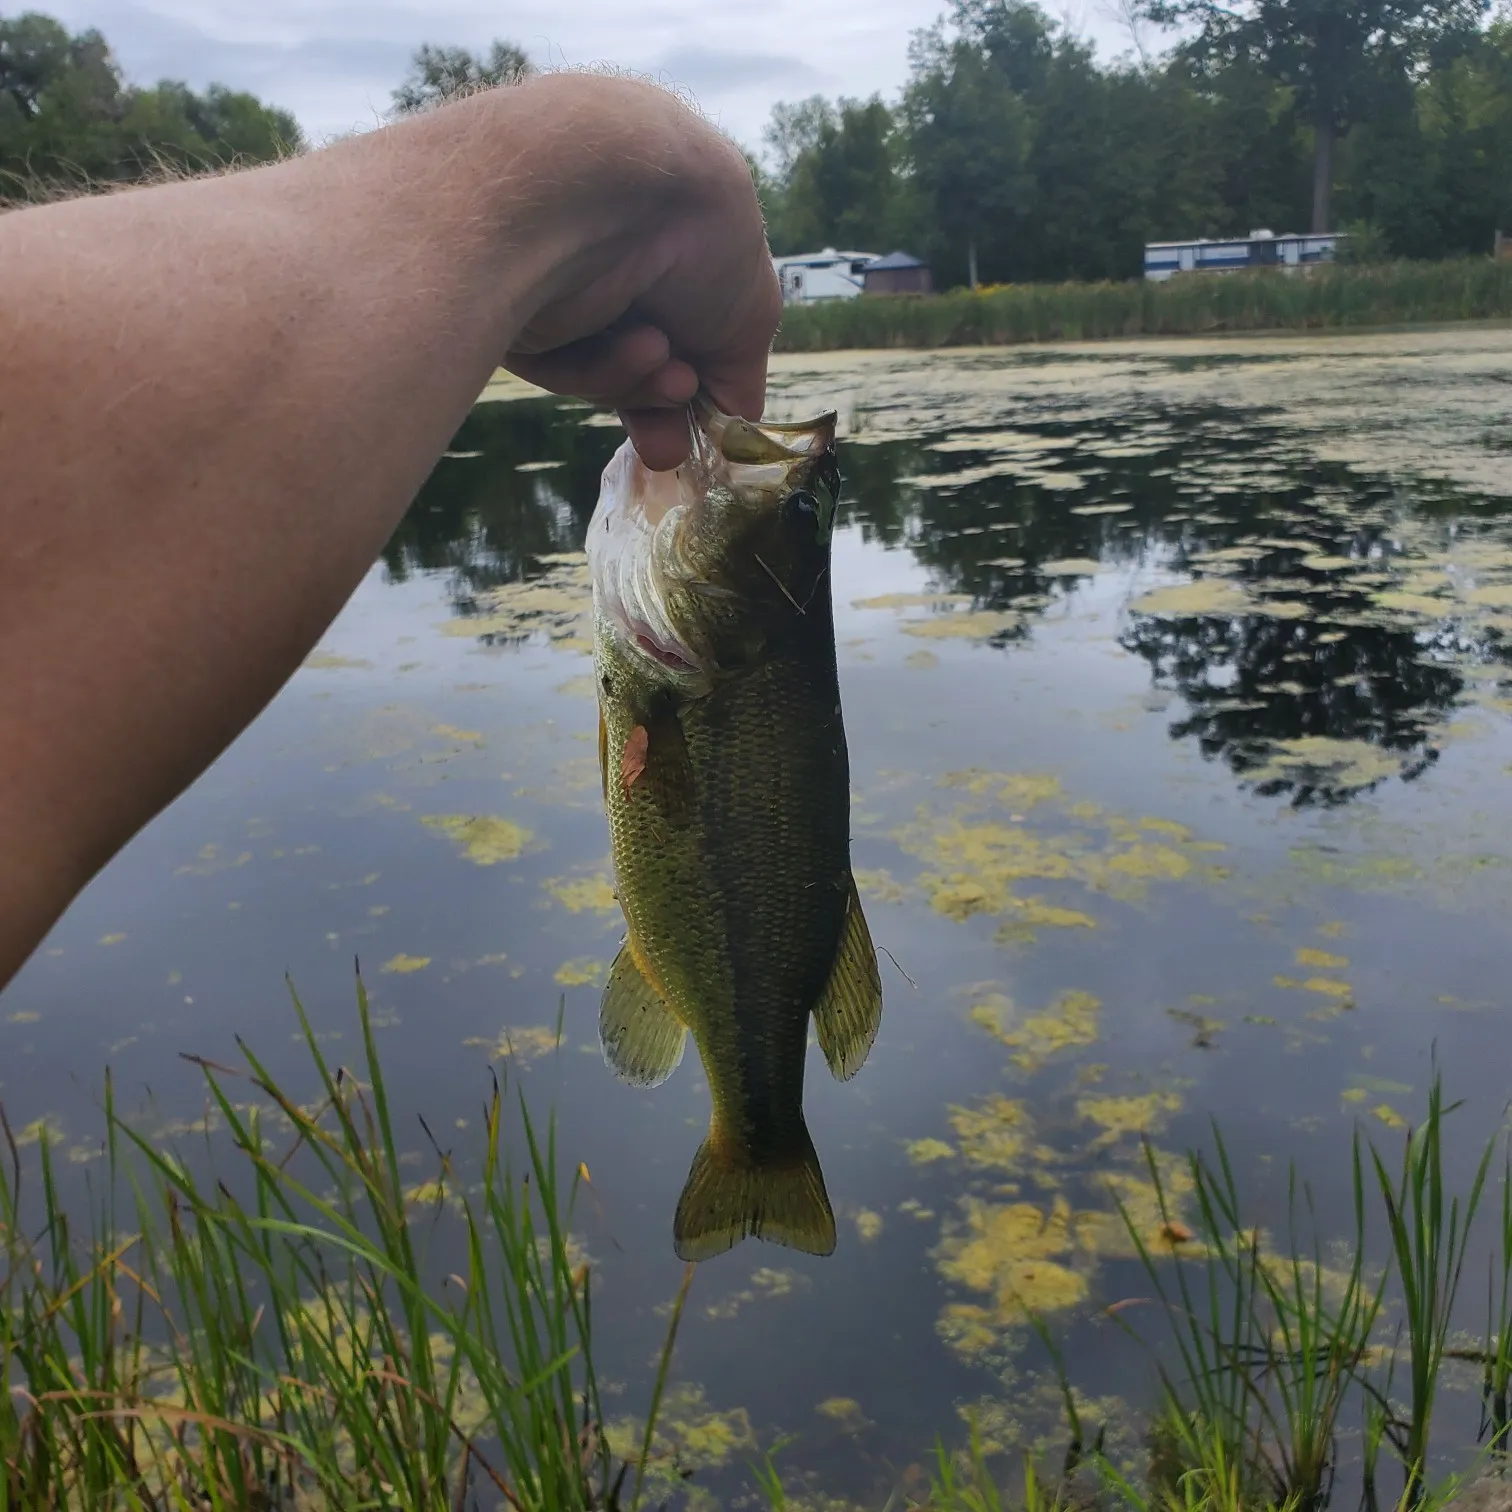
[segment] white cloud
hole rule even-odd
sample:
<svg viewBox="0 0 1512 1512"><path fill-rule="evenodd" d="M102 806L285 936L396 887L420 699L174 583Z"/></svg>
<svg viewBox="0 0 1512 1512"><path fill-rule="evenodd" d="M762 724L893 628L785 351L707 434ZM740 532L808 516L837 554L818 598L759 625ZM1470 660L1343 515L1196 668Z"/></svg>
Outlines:
<svg viewBox="0 0 1512 1512"><path fill-rule="evenodd" d="M745 145L756 147L773 103L818 93L892 97L905 81L909 37L947 7L944 0L764 0L759 9L751 0L528 0L506 7L482 0L202 0L41 0L38 5L74 28L97 26L113 46L128 76L141 83L172 76L200 89L212 81L248 90L293 112L314 140L374 123L386 110L415 46L426 41L482 48L496 35L515 41L540 65L571 66L611 63L650 75L690 92L709 115ZM1093 35L1109 30L1093 18Z"/></svg>

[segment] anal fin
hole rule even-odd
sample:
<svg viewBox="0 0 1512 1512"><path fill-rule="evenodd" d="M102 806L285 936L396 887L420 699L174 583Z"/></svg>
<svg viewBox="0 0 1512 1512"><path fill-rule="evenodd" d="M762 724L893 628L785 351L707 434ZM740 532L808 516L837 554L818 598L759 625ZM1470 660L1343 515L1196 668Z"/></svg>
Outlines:
<svg viewBox="0 0 1512 1512"><path fill-rule="evenodd" d="M855 1075L865 1061L879 1030L882 1007L882 991L875 951L853 878L848 878L847 907L836 956L826 988L812 1011L817 1039L834 1078L844 1081Z"/></svg>
<svg viewBox="0 0 1512 1512"><path fill-rule="evenodd" d="M599 1023L601 1046L606 1061L620 1078L638 1087L654 1087L667 1079L680 1063L685 1049L686 1030L643 973L628 939L614 961L601 1001Z"/></svg>

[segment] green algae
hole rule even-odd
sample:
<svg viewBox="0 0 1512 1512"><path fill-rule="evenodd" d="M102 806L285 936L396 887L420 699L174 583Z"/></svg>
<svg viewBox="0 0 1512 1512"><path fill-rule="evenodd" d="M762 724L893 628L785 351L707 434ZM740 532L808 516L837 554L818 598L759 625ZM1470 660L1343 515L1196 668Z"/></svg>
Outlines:
<svg viewBox="0 0 1512 1512"><path fill-rule="evenodd" d="M1096 1043L1100 1033L1101 1000L1085 990L1074 989L1061 992L1043 1011L1020 1015L1011 1000L1000 993L987 993L974 1002L969 1011L970 1020L1012 1051L1011 1060L1023 1070L1033 1072L1062 1051L1084 1048Z"/></svg>
<svg viewBox="0 0 1512 1512"><path fill-rule="evenodd" d="M1020 1170L1033 1136L1033 1128L1025 1103L998 1095L991 1095L970 1106L951 1106L947 1117L956 1136L959 1153L969 1168L1015 1174Z"/></svg>
<svg viewBox="0 0 1512 1512"><path fill-rule="evenodd" d="M554 649L576 652L591 651L591 585L585 556L574 554L548 559L545 572L539 576L484 590L476 596L476 611L447 620L439 628L443 635L507 642L538 638Z"/></svg>
<svg viewBox="0 0 1512 1512"><path fill-rule="evenodd" d="M432 957L411 955L401 952L384 962L381 968L382 972L389 974L411 974L422 970L431 965Z"/></svg>
<svg viewBox="0 0 1512 1512"><path fill-rule="evenodd" d="M703 1308L703 1315L710 1320L727 1320L735 1317L744 1309L757 1302L782 1299L808 1287L808 1279L793 1269L763 1266L753 1271L748 1285Z"/></svg>
<svg viewBox="0 0 1512 1512"><path fill-rule="evenodd" d="M534 838L532 832L515 822L500 815L422 815L422 824L456 842L462 847L462 853L476 865L487 866L518 859Z"/></svg>
<svg viewBox="0 0 1512 1512"><path fill-rule="evenodd" d="M1022 892L1020 884L1031 881L1071 884L1083 891L1127 902L1140 902L1154 883L1221 880L1227 873L1209 859L1222 845L1197 839L1186 825L1153 816L1133 820L1086 801L1066 804L1057 778L1035 774L1008 774L973 769L947 775L941 786L965 790L975 800L942 816L922 806L913 821L892 833L900 847L926 864L917 880L934 910L959 922L980 914L1000 916L998 939L1007 944L1032 942L1040 929L1093 929L1098 918L1089 910L1040 892ZM1075 822L1072 829L1050 828L1045 821L1052 810Z"/></svg>
<svg viewBox="0 0 1512 1512"><path fill-rule="evenodd" d="M859 1402L850 1397L832 1397L819 1402L815 1408L815 1413L834 1424L843 1433L857 1435L875 1426L865 1415Z"/></svg>
<svg viewBox="0 0 1512 1512"><path fill-rule="evenodd" d="M1312 947L1297 948L1295 955L1296 964L1327 970L1347 969L1351 963L1348 957L1337 955Z"/></svg>
<svg viewBox="0 0 1512 1512"><path fill-rule="evenodd" d="M1100 1126L1102 1132L1092 1141L1091 1150L1098 1151L1116 1143L1125 1136L1140 1137L1156 1133L1163 1127L1167 1116L1181 1109L1182 1099L1173 1092L1157 1091L1141 1095L1090 1097L1079 1099L1076 1105L1078 1116Z"/></svg>
<svg viewBox="0 0 1512 1512"><path fill-rule="evenodd" d="M915 637L934 639L961 639L975 641L984 641L1008 631L1016 629L1022 624L1022 618L1017 612L980 610L940 614L927 619L905 621L901 627L905 633Z"/></svg>
<svg viewBox="0 0 1512 1512"><path fill-rule="evenodd" d="M1076 1307L1088 1296L1088 1277L1070 1266L1074 1244L1071 1209L1062 1197L1054 1200L1048 1210L1030 1202L990 1203L967 1197L959 1218L947 1229L938 1250L939 1271L947 1280L988 1298L978 1321L991 1334L1027 1321L1030 1311L1041 1315Z"/></svg>
<svg viewBox="0 0 1512 1512"><path fill-rule="evenodd" d="M955 1158L957 1151L951 1144L937 1138L927 1137L921 1139L905 1141L905 1154L910 1163L917 1166Z"/></svg>
<svg viewBox="0 0 1512 1512"><path fill-rule="evenodd" d="M610 963L599 959L577 957L562 963L554 972L554 980L560 985L569 987L580 986L602 986L607 979Z"/></svg>
<svg viewBox="0 0 1512 1512"><path fill-rule="evenodd" d="M890 904L896 904L904 901L906 893L904 888L887 869L863 869L857 868L852 874L861 895L866 901Z"/></svg>
<svg viewBox="0 0 1512 1512"><path fill-rule="evenodd" d="M540 886L547 894L571 913L595 912L612 914L618 911L619 905L612 879L607 872L601 871L587 877L570 878L556 877L545 879Z"/></svg>
<svg viewBox="0 0 1512 1512"><path fill-rule="evenodd" d="M1271 782L1299 783L1340 791L1368 788L1401 772L1402 760L1370 741L1309 736L1271 743L1268 756L1262 764L1244 772L1245 779L1256 784Z"/></svg>
<svg viewBox="0 0 1512 1512"><path fill-rule="evenodd" d="M478 1037L469 1037L462 1042L466 1047L486 1049L489 1060L511 1060L521 1064L540 1059L557 1051L560 1043L558 1032L554 1027L543 1025L515 1026L504 1029L494 1040Z"/></svg>
<svg viewBox="0 0 1512 1512"><path fill-rule="evenodd" d="M684 1491L684 1473L713 1471L729 1464L738 1456L756 1451L757 1438L747 1410L740 1406L721 1412L708 1404L703 1386L689 1382L670 1385L661 1403L645 1465L645 1486L652 1500L666 1502L674 1492ZM640 1464L645 1436L645 1420L627 1416L608 1422L603 1429L611 1454L632 1466Z"/></svg>

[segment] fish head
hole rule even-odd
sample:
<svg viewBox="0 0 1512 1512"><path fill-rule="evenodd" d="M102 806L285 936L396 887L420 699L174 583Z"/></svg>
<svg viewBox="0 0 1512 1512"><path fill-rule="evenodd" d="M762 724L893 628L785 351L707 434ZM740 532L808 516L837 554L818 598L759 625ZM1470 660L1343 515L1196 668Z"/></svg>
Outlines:
<svg viewBox="0 0 1512 1512"><path fill-rule="evenodd" d="M832 636L827 577L840 487L833 412L801 424L758 424L723 414L701 395L689 409L693 444L690 458L674 472L650 472L627 440L607 466L587 542L598 630L616 638L648 674L692 695L708 689L717 674L760 662L796 636Z"/></svg>

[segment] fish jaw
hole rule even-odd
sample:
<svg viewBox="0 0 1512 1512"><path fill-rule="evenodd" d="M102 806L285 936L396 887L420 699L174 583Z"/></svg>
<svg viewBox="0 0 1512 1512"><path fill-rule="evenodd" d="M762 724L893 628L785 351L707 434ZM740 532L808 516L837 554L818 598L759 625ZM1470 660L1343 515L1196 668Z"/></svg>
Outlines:
<svg viewBox="0 0 1512 1512"><path fill-rule="evenodd" d="M669 607L665 585L679 576L679 538L683 523L702 504L703 488L696 468L686 464L674 472L649 471L627 438L606 466L586 542L597 634L616 637L639 654L658 677L694 693L706 687L716 669L707 647L699 645L679 626Z"/></svg>
<svg viewBox="0 0 1512 1512"><path fill-rule="evenodd" d="M772 541L765 556L752 546L746 553L776 583L774 567L786 558L779 516L787 501L812 487L814 543L827 569L829 539L838 493L834 411L804 423L757 425L719 411L701 394L690 408L691 456L673 472L651 472L627 438L606 466L586 542L597 622L621 638L680 693L695 696L707 691L721 666L715 643L740 616L738 600L753 597L730 563L735 541ZM790 604L799 602L778 582Z"/></svg>

